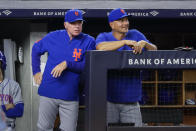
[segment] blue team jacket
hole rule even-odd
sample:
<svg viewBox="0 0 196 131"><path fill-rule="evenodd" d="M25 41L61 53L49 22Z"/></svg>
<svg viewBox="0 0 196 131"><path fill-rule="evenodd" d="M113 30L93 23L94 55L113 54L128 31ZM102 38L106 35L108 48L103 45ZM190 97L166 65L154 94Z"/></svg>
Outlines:
<svg viewBox="0 0 196 131"><path fill-rule="evenodd" d="M129 103L136 102L140 101L141 97L142 86L141 79L141 72L138 70L128 70L130 71L124 70L125 71L115 70L117 71L111 70L113 71L109 71L108 76L108 80L107 97L108 101L116 103ZM135 29L132 29L131 31L130 29L123 40L133 40L137 41L144 40L150 43L142 33ZM99 34L96 39L96 45L97 45L102 42L107 41L118 41L112 34L112 32L106 32ZM127 50L133 50L132 48L126 45L118 49L118 51Z"/></svg>
<svg viewBox="0 0 196 131"><path fill-rule="evenodd" d="M77 101L78 99L78 91L79 77L80 73L84 66L85 56L85 51L95 49L95 42L94 38L86 34L82 33L75 37L71 40L70 39L66 30L59 30L52 32L47 35L42 39L34 44L32 50L32 66L33 74L35 74L40 71L40 56L44 54L46 52L48 52L48 57L45 69L43 75L42 81L38 90L38 94L42 96L46 96L46 97L65 100L72 101ZM64 71L63 72L60 77L56 78L54 78L51 74L52 69L57 65L63 61L64 61L66 60L68 64L68 68Z"/></svg>

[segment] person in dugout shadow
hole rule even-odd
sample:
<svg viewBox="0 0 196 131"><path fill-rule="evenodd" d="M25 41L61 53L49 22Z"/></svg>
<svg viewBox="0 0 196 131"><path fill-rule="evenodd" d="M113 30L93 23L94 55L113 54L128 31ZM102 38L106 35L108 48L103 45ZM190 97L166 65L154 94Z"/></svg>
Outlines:
<svg viewBox="0 0 196 131"><path fill-rule="evenodd" d="M21 117L23 114L24 109L24 105L22 97L21 90L19 85L16 81L5 78L3 74L4 74L4 70L6 69L6 58L4 54L0 51L0 99L1 111L3 111L3 114L1 114L1 120L5 119L5 121L7 128L5 131L15 131L15 120L17 117ZM3 115L4 114L6 115Z"/></svg>
<svg viewBox="0 0 196 131"><path fill-rule="evenodd" d="M107 123L126 123L137 126L137 127L142 126L142 119L141 115L140 108L138 101L140 101L142 96L142 86L140 74L140 71L114 71L109 73L108 79L107 100L108 100L107 105ZM96 41L96 49L105 51L114 50L120 51L125 50L131 50L135 54L139 54L143 51L148 50L157 50L157 48L154 44L150 43L142 33L135 29L129 30L129 22L128 17L130 17L123 8L118 8L113 10L109 13L108 18L109 24L112 30L111 32L107 32L101 33L97 36Z"/></svg>

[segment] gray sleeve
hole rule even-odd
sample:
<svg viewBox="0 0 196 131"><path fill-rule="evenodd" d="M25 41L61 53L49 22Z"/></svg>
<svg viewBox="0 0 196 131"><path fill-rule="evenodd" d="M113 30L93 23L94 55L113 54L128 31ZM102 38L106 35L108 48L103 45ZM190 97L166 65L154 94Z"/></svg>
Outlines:
<svg viewBox="0 0 196 131"><path fill-rule="evenodd" d="M13 95L13 104L15 105L19 103L23 103L22 94L21 93L21 89L18 83L15 83L13 93L12 97Z"/></svg>

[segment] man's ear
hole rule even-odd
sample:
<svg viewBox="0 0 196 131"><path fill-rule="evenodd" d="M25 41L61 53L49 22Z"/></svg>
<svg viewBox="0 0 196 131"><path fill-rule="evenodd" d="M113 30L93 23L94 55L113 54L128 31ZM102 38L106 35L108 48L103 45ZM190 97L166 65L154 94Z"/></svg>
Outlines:
<svg viewBox="0 0 196 131"><path fill-rule="evenodd" d="M64 24L65 29L67 29L67 23L65 21Z"/></svg>
<svg viewBox="0 0 196 131"><path fill-rule="evenodd" d="M111 22L109 24L112 29L113 29L114 24L115 23Z"/></svg>

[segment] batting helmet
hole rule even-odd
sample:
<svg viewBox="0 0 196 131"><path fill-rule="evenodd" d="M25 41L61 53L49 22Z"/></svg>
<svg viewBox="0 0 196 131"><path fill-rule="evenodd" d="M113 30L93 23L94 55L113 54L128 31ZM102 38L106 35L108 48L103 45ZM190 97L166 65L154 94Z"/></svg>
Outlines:
<svg viewBox="0 0 196 131"><path fill-rule="evenodd" d="M0 57L1 65L1 69L5 70L6 68L6 58L4 54L0 51Z"/></svg>

